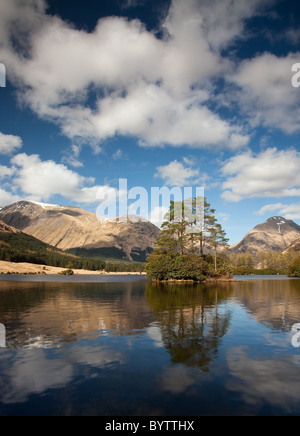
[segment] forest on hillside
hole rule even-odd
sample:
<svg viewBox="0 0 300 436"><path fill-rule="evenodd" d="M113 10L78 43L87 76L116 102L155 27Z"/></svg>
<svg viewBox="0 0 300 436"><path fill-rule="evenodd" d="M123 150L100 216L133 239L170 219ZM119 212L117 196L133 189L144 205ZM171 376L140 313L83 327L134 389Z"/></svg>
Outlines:
<svg viewBox="0 0 300 436"><path fill-rule="evenodd" d="M98 259L81 258L67 254L30 236L23 233L0 233L0 260L17 263L21 262L45 265L50 266L65 268L83 269L95 271L104 269L106 265L105 261Z"/></svg>

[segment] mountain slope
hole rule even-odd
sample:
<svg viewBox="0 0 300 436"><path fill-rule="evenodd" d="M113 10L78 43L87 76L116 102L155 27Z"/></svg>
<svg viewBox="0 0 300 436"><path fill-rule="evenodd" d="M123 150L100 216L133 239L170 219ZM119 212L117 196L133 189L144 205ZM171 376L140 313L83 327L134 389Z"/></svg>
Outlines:
<svg viewBox="0 0 300 436"><path fill-rule="evenodd" d="M16 234L20 232L16 229L6 224L2 221L0 219L0 234Z"/></svg>
<svg viewBox="0 0 300 436"><path fill-rule="evenodd" d="M232 252L249 252L255 255L260 251L267 251L271 250L278 251L282 251L286 249L300 237L300 226L293 222L282 217L272 217L262 224L260 224L253 229L238 243L231 247Z"/></svg>
<svg viewBox="0 0 300 436"><path fill-rule="evenodd" d="M11 227L0 221L0 260L11 262L25 262L60 267L65 268L69 265L75 268L81 269L82 268L94 270L103 269L104 265L100 260L81 259L75 256L63 252L33 237Z"/></svg>
<svg viewBox="0 0 300 436"><path fill-rule="evenodd" d="M65 251L69 250L76 255L101 256L105 257L124 258L137 261L145 261L147 254L151 252L159 233L159 229L151 223L145 220L135 220L138 222L119 222L119 220L100 223L95 214L78 208L43 204L30 202L20 202L4 208L0 212L0 219L6 223L46 243Z"/></svg>
<svg viewBox="0 0 300 436"><path fill-rule="evenodd" d="M284 252L284 253L288 253L288 252L292 253L292 252L296 253L300 252L300 238L298 238L295 242L290 245Z"/></svg>

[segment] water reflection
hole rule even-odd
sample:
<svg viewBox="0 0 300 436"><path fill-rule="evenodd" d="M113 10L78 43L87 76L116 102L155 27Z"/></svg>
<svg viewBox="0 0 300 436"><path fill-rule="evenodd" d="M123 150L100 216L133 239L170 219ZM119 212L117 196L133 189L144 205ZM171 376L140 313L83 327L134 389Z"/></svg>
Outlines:
<svg viewBox="0 0 300 436"><path fill-rule="evenodd" d="M275 330L279 330L283 332L290 332L294 324L300 322L300 280L284 280L280 281L276 280L270 280L268 281L250 281L240 282L233 286L234 291L232 295L261 323Z"/></svg>
<svg viewBox="0 0 300 436"><path fill-rule="evenodd" d="M0 415L19 414L90 415L159 415L166 416L190 415L299 414L300 352L291 345L290 327L300 321L300 281L283 281L245 282L211 285L156 285L144 281L128 283L85 284L49 283L0 283L0 322L6 326L8 349L0 349Z"/></svg>
<svg viewBox="0 0 300 436"><path fill-rule="evenodd" d="M91 284L75 284L23 283L2 283L0 293L0 322L6 326L7 334L7 348L23 347L32 348L53 348L88 337L94 334L101 334L130 335L146 328L152 319L152 314L144 298L144 283L131 283L122 284L108 283L99 285Z"/></svg>
<svg viewBox="0 0 300 436"><path fill-rule="evenodd" d="M228 350L227 357L228 368L231 377L227 379L226 388L235 393L240 395L242 404L246 404L247 414L258 414L258 410L262 414L270 415L275 414L299 414L299 405L300 397L299 393L300 379L300 355L292 355L283 354L279 356L269 355L268 358L257 357L249 349L241 347L238 347Z"/></svg>
<svg viewBox="0 0 300 436"><path fill-rule="evenodd" d="M211 362L217 355L219 346L223 337L228 330L230 324L231 310L226 304L234 289L229 285L222 286L186 285L160 285L148 284L146 290L146 298L156 317L161 333L163 344L170 354L172 363L183 363L188 366L198 366L204 371L208 371Z"/></svg>

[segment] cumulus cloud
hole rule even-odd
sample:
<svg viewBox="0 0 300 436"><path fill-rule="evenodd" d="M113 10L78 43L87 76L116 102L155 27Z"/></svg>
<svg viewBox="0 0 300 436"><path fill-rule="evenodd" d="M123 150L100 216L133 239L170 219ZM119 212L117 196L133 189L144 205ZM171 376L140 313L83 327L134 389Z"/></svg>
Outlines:
<svg viewBox="0 0 300 436"><path fill-rule="evenodd" d="M98 109L95 113L89 108L77 109L76 113L70 114L68 109L64 115L63 131L68 136L82 136L103 139L113 137L116 133L127 136L135 136L140 138L140 146L161 146L166 144L178 147L185 144L195 148L202 148L214 145L223 146L227 148L235 149L245 145L249 142L249 137L242 135L238 127L233 128L216 114L203 106L199 106L199 101L206 97L200 92L181 99L171 95L164 87L143 82L129 86L125 96L121 93L110 95L100 101Z"/></svg>
<svg viewBox="0 0 300 436"><path fill-rule="evenodd" d="M225 200L236 202L245 198L262 197L291 197L300 195L300 175L299 171L300 165L300 153L294 149L282 150L281 151L275 148L270 148L256 155L249 151L233 157L226 162L220 172L228 179L221 185L224 191L222 196Z"/></svg>
<svg viewBox="0 0 300 436"><path fill-rule="evenodd" d="M11 155L22 147L22 140L21 138L17 136L4 134L0 132L0 154L5 155Z"/></svg>
<svg viewBox="0 0 300 436"><path fill-rule="evenodd" d="M199 178L200 173L198 169L194 169L190 167L185 166L181 163L176 160L167 165L158 167L155 177L160 178L164 180L165 185L170 186L177 186L181 187L185 186L189 186L196 183Z"/></svg>
<svg viewBox="0 0 300 436"><path fill-rule="evenodd" d="M70 138L82 137L96 144L117 134L139 137L141 145L161 146L167 144L173 146L211 147L217 145L234 149L248 145L249 137L238 125L223 119L208 107L210 99L214 97L214 90L210 81L233 69L230 61L221 56L221 50L242 35L246 19L259 13L260 8L269 2L265 0L256 0L249 2L242 0L219 0L199 2L195 0L173 0L168 16L163 26L166 37L160 39L146 29L140 21L114 17L99 20L95 29L91 32L77 29L58 17L46 15L46 2L37 0L3 0L0 5L0 55L10 71L9 78L18 88L20 99L40 117L59 124L64 134ZM97 94L94 106L88 104L91 93Z"/></svg>
<svg viewBox="0 0 300 436"><path fill-rule="evenodd" d="M92 178L87 178L80 175L63 164L59 164L52 160L44 161L37 155L28 155L24 153L14 156L11 160L13 170L12 187L19 190L26 199L37 201L48 201L54 196L59 195L63 197L68 201L72 201L78 203L95 204L100 199L108 195L116 194L116 190L108 186L99 186L94 184L95 180ZM3 203L11 203L10 198L10 193L6 198L4 193L2 193ZM11 197L19 200L21 196L15 197Z"/></svg>
<svg viewBox="0 0 300 436"><path fill-rule="evenodd" d="M24 193L30 195L37 200L47 200L57 193L70 198L86 180L73 171L69 170L65 165L58 164L51 160L47 161L42 161L38 155L33 155L29 156L24 153L15 156L10 162L18 168L17 175L13 181Z"/></svg>
<svg viewBox="0 0 300 436"><path fill-rule="evenodd" d="M300 117L299 94L291 85L292 74L291 69L293 64L299 61L300 53L293 53L283 57L278 57L269 53L264 54L249 60L245 60L239 67L236 73L231 75L229 80L234 82L240 89L236 96L240 106L244 114L250 121L253 126L257 126L262 125L268 127L279 128L288 133L294 133L300 130L300 125L299 121Z"/></svg>
<svg viewBox="0 0 300 436"><path fill-rule="evenodd" d="M271 0L252 0L251 2L246 0L205 0L189 0L185 1L179 0L173 0L169 18L171 22L171 27L175 28L175 25L188 27L190 25L194 26L193 31L198 23L198 33L200 28L202 33L202 37L215 52L226 47L233 42L238 37L243 37L243 34L246 20L254 16L260 15L264 11L266 7L274 2ZM182 17L188 18L184 24L182 24Z"/></svg>

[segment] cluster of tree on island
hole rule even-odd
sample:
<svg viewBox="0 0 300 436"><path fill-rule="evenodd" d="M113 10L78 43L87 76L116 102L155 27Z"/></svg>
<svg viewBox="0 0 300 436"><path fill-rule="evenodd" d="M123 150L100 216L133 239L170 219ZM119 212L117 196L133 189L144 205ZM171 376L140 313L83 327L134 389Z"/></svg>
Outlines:
<svg viewBox="0 0 300 436"><path fill-rule="evenodd" d="M300 256L293 252L284 253L272 252L259 252L257 258L250 253L235 253L229 254L229 246L225 231L218 222L214 210L205 198L201 200L194 198L183 202L171 202L170 209L167 215L167 219L162 226L162 231L157 241L156 248L148 259L146 269L148 278L161 281L168 280L183 280L204 281L209 278L230 277L234 275L261 274L287 274L292 277L300 277Z"/></svg>
<svg viewBox="0 0 300 436"><path fill-rule="evenodd" d="M162 230L158 239L155 250L148 259L146 269L148 278L156 280L184 280L203 281L210 277L216 277L220 275L228 275L226 261L224 256L224 264L220 267L218 264L218 251L222 246L222 250L226 250L229 241L223 228L217 221L214 210L206 199L193 198L182 202L171 202L169 211L166 216L166 220L162 225ZM213 254L205 254L208 247Z"/></svg>

